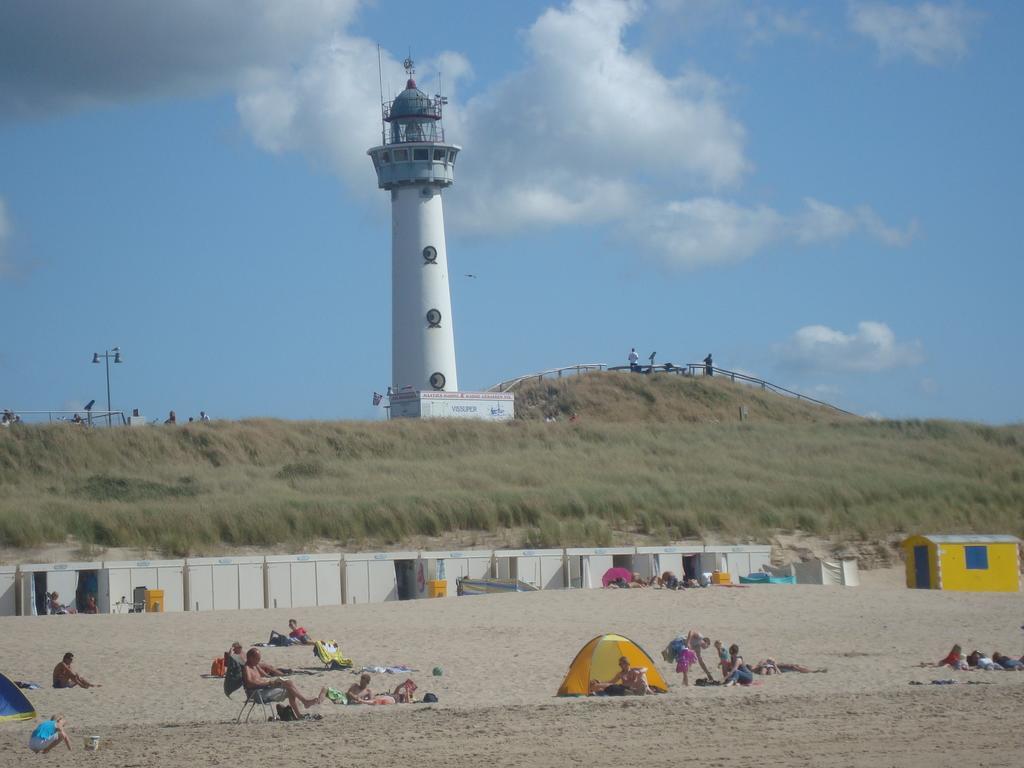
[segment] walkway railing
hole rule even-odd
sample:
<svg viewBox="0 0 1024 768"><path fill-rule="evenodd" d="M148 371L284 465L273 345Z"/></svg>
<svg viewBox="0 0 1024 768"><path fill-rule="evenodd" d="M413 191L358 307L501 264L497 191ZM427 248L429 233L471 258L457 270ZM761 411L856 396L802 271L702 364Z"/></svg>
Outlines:
<svg viewBox="0 0 1024 768"><path fill-rule="evenodd" d="M521 382L534 379L541 380L547 377L561 378L565 375L577 375L581 373L593 371L601 371L606 369L605 364L577 364L551 369L530 374L503 381L488 388L488 392L508 392Z"/></svg>
<svg viewBox="0 0 1024 768"><path fill-rule="evenodd" d="M123 412L119 411L49 410L10 410L22 423L59 422L89 426L116 423L123 425L127 425L127 420ZM75 415L80 417L80 421L75 421Z"/></svg>
<svg viewBox="0 0 1024 768"><path fill-rule="evenodd" d="M702 362L677 366L670 363L656 365L618 366L607 366L603 364L579 364L561 367L522 376L504 381L491 387L486 391L497 392L508 392L521 382L534 379L539 380L551 377L561 377L567 374L578 374L591 371L654 373L666 373L685 376L701 376L710 375L726 378L733 382L740 382L757 386L764 391L768 391L831 409L841 413L853 416L858 415L835 405L797 392L760 378L743 373L715 367L710 368Z"/></svg>

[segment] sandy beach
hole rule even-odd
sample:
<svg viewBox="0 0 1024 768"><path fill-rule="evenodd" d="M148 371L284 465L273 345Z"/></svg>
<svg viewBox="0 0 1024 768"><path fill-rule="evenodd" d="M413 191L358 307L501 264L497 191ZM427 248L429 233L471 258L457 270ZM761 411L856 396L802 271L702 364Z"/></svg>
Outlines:
<svg viewBox="0 0 1024 768"><path fill-rule="evenodd" d="M695 760L707 766L1018 766L1024 745L1019 719L1024 707L1024 673L918 669L917 661L942 658L953 643L1019 656L1024 649L1024 595L964 594L906 590L897 571L865 572L861 588L802 586L717 587L679 592L656 590L559 591L313 609L153 615L0 618L0 672L48 686L28 694L40 715L64 712L75 747L36 757L26 747L32 723L0 724L0 745L6 766L82 763L116 766L228 766L286 760L305 765L674 765ZM292 615L316 637L337 639L357 666L409 664L420 693L435 692L439 704L372 707L321 705L317 722L232 724L242 701L224 699L221 680L201 677L234 638L248 644L266 640L271 629L283 630ZM560 699L553 696L573 656L588 639L606 632L626 634L649 652L672 686L668 694L648 697ZM828 673L766 677L750 688L687 687L658 653L673 636L692 627L740 647L748 663L767 657L828 668ZM50 690L51 669L66 650L75 651L77 671L103 686L92 690ZM266 649L266 659L279 666L316 668L310 648ZM324 684L345 689L355 678L347 671L295 678L310 696ZM393 687L405 677L374 674L373 690ZM86 734L102 738L97 754L82 751ZM909 685L948 677L958 685Z"/></svg>

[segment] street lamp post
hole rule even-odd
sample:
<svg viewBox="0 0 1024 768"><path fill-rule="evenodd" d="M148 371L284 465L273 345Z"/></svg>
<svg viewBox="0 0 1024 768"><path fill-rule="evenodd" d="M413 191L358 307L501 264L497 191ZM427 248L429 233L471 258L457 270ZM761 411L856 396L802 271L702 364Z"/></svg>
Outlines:
<svg viewBox="0 0 1024 768"><path fill-rule="evenodd" d="M111 412L112 408L111 403L110 378L110 361L112 357L115 364L120 364L122 360L119 346L114 346L113 348L102 353L94 353L92 362L97 365L102 357L105 361L106 367L107 409L108 428L112 424L111 417Z"/></svg>

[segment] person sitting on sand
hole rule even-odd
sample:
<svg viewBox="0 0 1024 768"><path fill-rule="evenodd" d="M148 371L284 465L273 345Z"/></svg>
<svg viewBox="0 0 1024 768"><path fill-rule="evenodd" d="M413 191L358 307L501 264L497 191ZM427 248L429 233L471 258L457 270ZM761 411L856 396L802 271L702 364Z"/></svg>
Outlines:
<svg viewBox="0 0 1024 768"><path fill-rule="evenodd" d="M672 571L665 571L661 577L661 586L665 588L674 590L679 588L679 580Z"/></svg>
<svg viewBox="0 0 1024 768"><path fill-rule="evenodd" d="M809 673L826 673L828 669L824 668L812 669L803 665L778 662L771 658L767 658L757 663L752 669L755 674L764 675L780 674L788 672Z"/></svg>
<svg viewBox="0 0 1024 768"><path fill-rule="evenodd" d="M417 687L412 679L407 679L397 686L392 695L397 703L401 704L414 702L414 695Z"/></svg>
<svg viewBox="0 0 1024 768"><path fill-rule="evenodd" d="M369 687L371 680L371 675L368 673L363 673L360 677L358 683L354 683L346 692L346 696L349 704L362 704L371 705L375 703L373 693Z"/></svg>
<svg viewBox="0 0 1024 768"><path fill-rule="evenodd" d="M44 721L35 727L30 736L29 743L30 750L38 754L45 754L62 742L71 750L71 744L64 730L65 720L63 715L55 715L48 720Z"/></svg>
<svg viewBox="0 0 1024 768"><path fill-rule="evenodd" d="M962 649L960 645L956 643L947 656L935 663L927 662L920 662L919 667L943 667L948 666L953 669L964 670L969 668L967 663L962 654Z"/></svg>
<svg viewBox="0 0 1024 768"><path fill-rule="evenodd" d="M68 652L64 654L62 661L53 668L52 679L53 688L60 689L78 687L84 688L101 687L97 684L93 684L77 673L72 668L74 657L74 653Z"/></svg>
<svg viewBox="0 0 1024 768"><path fill-rule="evenodd" d="M86 603L84 611L85 614L98 614L98 609L95 596L91 594L86 597Z"/></svg>
<svg viewBox="0 0 1024 768"><path fill-rule="evenodd" d="M749 685L753 683L753 674L751 670L744 662L743 658L739 653L739 649L738 645L734 644L729 647L731 672L724 682L724 686Z"/></svg>
<svg viewBox="0 0 1024 768"><path fill-rule="evenodd" d="M291 618L288 623L290 630L289 637L300 644L309 645L315 644L309 635L305 628L299 626L297 620Z"/></svg>
<svg viewBox="0 0 1024 768"><path fill-rule="evenodd" d="M590 693L603 693L607 695L623 695L627 693L638 695L652 694L655 692L649 687L646 667L631 667L627 658L624 656L619 659L619 670L612 679L607 682L592 680L590 686Z"/></svg>
<svg viewBox="0 0 1024 768"><path fill-rule="evenodd" d="M251 647L246 654L246 661L242 671L243 686L248 695L257 694L262 703L279 702L287 698L297 717L302 715L300 703L307 708L321 704L326 696L326 688L322 688L316 698L304 697L293 681L283 677L282 671L268 664L262 663L259 650Z"/></svg>
<svg viewBox="0 0 1024 768"><path fill-rule="evenodd" d="M58 593L55 591L48 595L48 611L50 615L66 614L66 609L60 602Z"/></svg>

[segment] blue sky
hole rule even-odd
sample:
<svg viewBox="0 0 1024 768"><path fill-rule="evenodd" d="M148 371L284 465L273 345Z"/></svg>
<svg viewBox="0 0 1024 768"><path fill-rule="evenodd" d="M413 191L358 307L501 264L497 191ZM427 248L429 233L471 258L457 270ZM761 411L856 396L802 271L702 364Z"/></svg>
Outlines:
<svg viewBox="0 0 1024 768"><path fill-rule="evenodd" d="M382 418L370 395L387 387L390 368L390 205L364 152L380 138L376 44L381 43L388 94L405 83L400 63L411 48L423 90L436 92L438 71L451 102L444 118L448 137L464 147L445 206L460 384L468 390L533 371L580 362L623 363L630 347L675 363L696 362L712 351L717 365L754 374L865 414L1022 422L1021 289L1024 280L1016 223L1024 204L1024 100L1019 81L1024 7L1014 2L735 2L731 0L545 3L241 2L224 5L184 0L162 10L126 0L62 6L14 0L0 7L0 404L21 410L74 408L93 398L105 404L105 374L91 354L119 344L126 361L112 370L113 406L153 418L209 411L215 417Z"/></svg>

